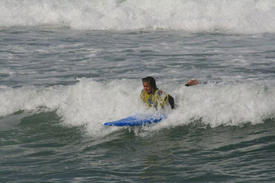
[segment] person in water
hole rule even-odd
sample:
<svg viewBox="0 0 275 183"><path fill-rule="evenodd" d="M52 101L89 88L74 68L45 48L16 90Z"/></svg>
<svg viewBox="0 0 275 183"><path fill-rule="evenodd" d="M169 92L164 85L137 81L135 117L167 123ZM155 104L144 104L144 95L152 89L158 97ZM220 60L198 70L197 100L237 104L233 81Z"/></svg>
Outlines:
<svg viewBox="0 0 275 183"><path fill-rule="evenodd" d="M152 106L157 109L159 105L161 108L165 108L165 106L170 105L171 109L174 109L175 107L174 99L172 96L157 88L156 82L154 78L150 76L144 78L142 78L143 88L140 95L141 99L148 107L152 107ZM186 85L186 86L190 86L198 84L198 81L196 80L189 80Z"/></svg>

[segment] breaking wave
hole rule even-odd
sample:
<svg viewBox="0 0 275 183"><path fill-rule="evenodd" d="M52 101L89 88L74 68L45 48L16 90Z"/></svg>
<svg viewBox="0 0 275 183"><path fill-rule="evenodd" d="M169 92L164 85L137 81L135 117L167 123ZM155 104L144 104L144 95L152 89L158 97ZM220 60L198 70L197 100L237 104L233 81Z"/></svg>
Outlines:
<svg viewBox="0 0 275 183"><path fill-rule="evenodd" d="M136 88L141 84L131 80L116 80L109 82L97 82L90 79L81 79L77 84L69 86L56 86L44 88L38 87L4 88L0 88L0 116L4 117L21 110L38 113L42 110L51 111L56 111L58 115L62 118L62 123L75 126L85 125L90 133L94 135L101 135L104 128L103 123L109 121L116 120L136 113L140 113L146 110L145 106L140 102L139 93L141 88ZM260 86L256 84L218 85L203 84L194 87L174 86L175 91L167 91L174 96L176 100L177 108L169 113L168 119L156 126L159 128L186 125L193 121L199 120L203 123L212 127L232 125L237 126L248 122L254 124L263 123L265 119L270 119L275 117L275 101L273 100L275 93L275 89L271 87Z"/></svg>
<svg viewBox="0 0 275 183"><path fill-rule="evenodd" d="M38 26L45 25L70 27L74 29L97 30L159 30L181 30L191 32L228 32L248 34L253 33L275 33L275 2L268 0L214 0L210 1L206 0L176 0L172 1L166 0L81 0L77 1L71 0L58 0L54 1L48 0L0 0L0 27L23 26Z"/></svg>

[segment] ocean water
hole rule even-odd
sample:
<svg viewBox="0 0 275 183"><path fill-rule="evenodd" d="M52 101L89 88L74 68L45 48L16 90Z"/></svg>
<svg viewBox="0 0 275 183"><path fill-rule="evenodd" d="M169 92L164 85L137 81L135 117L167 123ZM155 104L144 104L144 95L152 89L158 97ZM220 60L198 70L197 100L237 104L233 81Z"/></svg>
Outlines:
<svg viewBox="0 0 275 183"><path fill-rule="evenodd" d="M0 0L0 172L0 182L180 182L227 182L275 182L275 11L275 2L270 0L173 0L82 0L78 1L68 0ZM137 127L105 127L104 122L120 119L136 113L147 113L148 109L141 103L139 96L142 87L141 78L150 75L156 78L158 87L167 92L175 98L176 110L167 111L169 117L156 125ZM186 87L185 83L190 79L196 79L200 82L197 86Z"/></svg>

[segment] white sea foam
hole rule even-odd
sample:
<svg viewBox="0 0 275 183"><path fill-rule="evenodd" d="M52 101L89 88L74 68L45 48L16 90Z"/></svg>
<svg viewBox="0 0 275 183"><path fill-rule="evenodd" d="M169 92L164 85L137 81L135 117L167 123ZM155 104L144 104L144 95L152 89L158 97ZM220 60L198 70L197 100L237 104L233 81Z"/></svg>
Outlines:
<svg viewBox="0 0 275 183"><path fill-rule="evenodd" d="M87 131L94 136L101 135L117 129L113 128L104 128L103 123L125 117L132 114L144 112L146 109L139 99L139 93L141 88L140 82L129 80L117 80L109 82L98 82L88 79L82 79L77 84L69 86L59 86L44 88L31 87L15 88L1 88L0 93L0 116L8 115L20 110L28 110L35 111L45 106L48 110L56 110L59 116L61 116L64 124L76 126L82 125L86 125ZM204 123L213 127L221 125L239 125L248 122L253 124L262 123L264 119L274 117L275 113L275 100L274 102L275 89L253 84L221 85L202 85L204 84L193 87L178 86L174 91L167 91L176 97L177 108L170 113L167 120L151 128L156 129L184 125L188 124L194 120L199 119Z"/></svg>
<svg viewBox="0 0 275 183"><path fill-rule="evenodd" d="M225 85L221 86L215 85L214 86L208 85L203 85L195 87L185 88L179 88L176 92L176 96L179 96L178 103L180 107L171 114L168 119L169 125L175 124L173 125L187 124L195 120L200 120L204 123L214 127L221 125L238 125L249 122L253 124L262 123L264 119L274 117L275 113L274 100L272 100L275 94L274 88L266 88L266 87L253 84L236 84L234 85Z"/></svg>
<svg viewBox="0 0 275 183"><path fill-rule="evenodd" d="M102 135L103 122L114 120L136 113L138 111L144 111L145 107L141 103L138 96L140 91L137 87L137 83L126 81L115 81L107 83L102 83L87 79L81 79L79 83L69 86L59 86L44 88L30 87L14 88L2 88L0 91L0 101L1 105L0 110L0 116L5 116L20 110L36 111L39 110L56 110L58 115L62 117L64 124L77 126L82 125L86 125L89 132L94 135Z"/></svg>
<svg viewBox="0 0 275 183"><path fill-rule="evenodd" d="M242 33L252 33L275 32L275 1L267 0L258 1L254 0L214 0L210 1L206 0L175 0L171 1L167 0L83 0L76 1L72 0L27 0L23 1L19 0L0 0L0 26L8 27L13 26L30 26L45 25L66 26L77 29L106 30L123 30L150 29L181 30L194 32L209 31L233 32Z"/></svg>

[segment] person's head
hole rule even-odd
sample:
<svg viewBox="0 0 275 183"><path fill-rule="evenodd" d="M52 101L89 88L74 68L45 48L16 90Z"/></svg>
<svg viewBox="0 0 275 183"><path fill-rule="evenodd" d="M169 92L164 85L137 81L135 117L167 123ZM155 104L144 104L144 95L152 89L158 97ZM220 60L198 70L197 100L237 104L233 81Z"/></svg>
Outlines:
<svg viewBox="0 0 275 183"><path fill-rule="evenodd" d="M156 89L157 91L157 88L156 83L154 78L150 76L147 77L143 78L142 77L143 88L144 86L144 91L149 94L155 91Z"/></svg>

